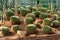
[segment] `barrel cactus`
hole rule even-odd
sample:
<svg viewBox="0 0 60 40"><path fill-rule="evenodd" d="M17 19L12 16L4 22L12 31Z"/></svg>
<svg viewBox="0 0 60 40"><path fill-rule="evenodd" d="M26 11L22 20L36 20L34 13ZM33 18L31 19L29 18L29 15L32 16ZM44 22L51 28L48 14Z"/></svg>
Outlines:
<svg viewBox="0 0 60 40"><path fill-rule="evenodd" d="M40 13L40 11L33 11L35 12L31 12L37 16L35 17L39 17Z"/></svg>
<svg viewBox="0 0 60 40"><path fill-rule="evenodd" d="M35 24L37 28L41 28L41 24L39 23L37 23Z"/></svg>
<svg viewBox="0 0 60 40"><path fill-rule="evenodd" d="M22 16L26 16L27 12L28 14L27 9L23 8L22 8L20 11Z"/></svg>
<svg viewBox="0 0 60 40"><path fill-rule="evenodd" d="M4 35L8 35L9 33L9 28L5 27L2 27L2 34Z"/></svg>
<svg viewBox="0 0 60 40"><path fill-rule="evenodd" d="M37 30L36 27L37 29L36 25L32 24L28 24L26 30L28 34L36 34L37 32Z"/></svg>
<svg viewBox="0 0 60 40"><path fill-rule="evenodd" d="M36 14L30 13L26 15L26 17L30 17L34 19L35 19L36 16L34 15Z"/></svg>
<svg viewBox="0 0 60 40"><path fill-rule="evenodd" d="M7 20L9 20L11 16L15 15L14 14L14 12L10 10L9 9L6 13Z"/></svg>
<svg viewBox="0 0 60 40"><path fill-rule="evenodd" d="M13 24L19 24L20 22L20 20L18 16L11 16L10 18L10 22Z"/></svg>
<svg viewBox="0 0 60 40"><path fill-rule="evenodd" d="M19 25L14 25L10 28L15 32L17 32L19 29Z"/></svg>
<svg viewBox="0 0 60 40"><path fill-rule="evenodd" d="M43 32L46 33L52 33L52 28L51 27L46 25L46 26L43 27Z"/></svg>
<svg viewBox="0 0 60 40"><path fill-rule="evenodd" d="M43 21L44 25L51 25L51 21L50 18L45 18Z"/></svg>
<svg viewBox="0 0 60 40"><path fill-rule="evenodd" d="M33 24L34 20L34 19L30 17L26 17L28 18L25 18L24 22L26 23L24 24Z"/></svg>
<svg viewBox="0 0 60 40"><path fill-rule="evenodd" d="M47 14L45 13L41 13L39 16L39 18L43 19L46 18L47 18Z"/></svg>
<svg viewBox="0 0 60 40"><path fill-rule="evenodd" d="M52 23L52 24L54 28L58 28L58 27L60 24L60 22L58 20L54 20Z"/></svg>

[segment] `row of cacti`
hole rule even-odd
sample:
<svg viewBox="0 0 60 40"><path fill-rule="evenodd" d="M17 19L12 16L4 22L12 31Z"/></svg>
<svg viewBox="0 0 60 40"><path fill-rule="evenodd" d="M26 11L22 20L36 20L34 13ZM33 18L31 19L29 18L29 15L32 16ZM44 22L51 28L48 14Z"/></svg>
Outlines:
<svg viewBox="0 0 60 40"><path fill-rule="evenodd" d="M19 29L20 31L19 26L20 25L13 25L10 30L8 27L4 26L1 27L2 34L5 36L10 34L11 30L13 31L11 32L17 32Z"/></svg>
<svg viewBox="0 0 60 40"><path fill-rule="evenodd" d="M26 25L26 32L29 34L34 34L38 33L38 32L37 28L41 28L41 26L43 30L41 30L45 33L52 33L52 28L51 27L53 26L54 28L58 28L58 27L60 24L60 16L58 12L56 14L52 14L52 11L48 10L46 9L48 8L42 8L42 7L37 9L30 6L25 6L27 7L19 7L17 11L17 13L23 16L26 16L24 20L24 21ZM6 16L8 20L11 20L9 21L13 24L20 24L20 20L19 16L14 16L15 9L13 8L6 11ZM5 27L3 27L2 30L2 34L7 35L5 34L9 34L9 30L10 32L9 28ZM44 24L43 28L40 23L38 23L34 24L35 21L37 17L40 19L42 19L42 21ZM13 25L12 28L14 32L18 32L16 31L19 30L19 25ZM47 12L47 13L46 14L46 12ZM52 24L52 25L51 25L51 24Z"/></svg>

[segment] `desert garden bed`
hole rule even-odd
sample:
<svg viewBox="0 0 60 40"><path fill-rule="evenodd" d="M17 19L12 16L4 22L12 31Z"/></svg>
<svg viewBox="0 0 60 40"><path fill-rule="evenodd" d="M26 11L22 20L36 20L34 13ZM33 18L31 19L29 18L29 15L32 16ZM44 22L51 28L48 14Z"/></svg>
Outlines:
<svg viewBox="0 0 60 40"><path fill-rule="evenodd" d="M17 14L15 14L15 9L14 8L8 9L7 9L5 13L7 13L2 15L4 15L4 19L1 15L1 18L0 19L2 19L4 20L0 20L0 27L1 25L0 30L0 40L60 40L60 13L59 15L60 12L59 11L55 12L57 11L55 10L52 11L46 8L40 7L37 8L37 9L30 6L25 6L27 7L18 7L17 12Z"/></svg>

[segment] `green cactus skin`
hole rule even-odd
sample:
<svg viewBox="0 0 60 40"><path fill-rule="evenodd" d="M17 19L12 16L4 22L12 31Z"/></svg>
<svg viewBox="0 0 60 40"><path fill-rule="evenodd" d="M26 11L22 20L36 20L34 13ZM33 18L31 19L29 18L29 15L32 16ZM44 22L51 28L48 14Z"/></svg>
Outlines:
<svg viewBox="0 0 60 40"><path fill-rule="evenodd" d="M35 17L39 17L40 13L41 15L40 11L33 11L35 12L31 12L37 16Z"/></svg>
<svg viewBox="0 0 60 40"><path fill-rule="evenodd" d="M42 19L47 18L47 14L43 13L42 12L39 16L39 18L40 18Z"/></svg>
<svg viewBox="0 0 60 40"><path fill-rule="evenodd" d="M28 14L27 9L24 8L20 10L22 16L26 16L27 12Z"/></svg>
<svg viewBox="0 0 60 40"><path fill-rule="evenodd" d="M57 19L60 23L60 17L59 17Z"/></svg>
<svg viewBox="0 0 60 40"><path fill-rule="evenodd" d="M43 27L43 32L48 34L51 33L52 33L52 28L51 27L46 25L46 26Z"/></svg>
<svg viewBox="0 0 60 40"><path fill-rule="evenodd" d="M18 16L11 16L10 18L10 22L13 24L19 24L20 22L20 20Z"/></svg>
<svg viewBox="0 0 60 40"><path fill-rule="evenodd" d="M58 28L58 27L60 23L58 20L54 20L52 23L52 24L54 28Z"/></svg>
<svg viewBox="0 0 60 40"><path fill-rule="evenodd" d="M26 24L33 24L34 20L34 19L30 17L26 17L28 18L24 18L26 19L24 20Z"/></svg>
<svg viewBox="0 0 60 40"><path fill-rule="evenodd" d="M19 30L19 25L13 25L12 28L13 31L16 32Z"/></svg>
<svg viewBox="0 0 60 40"><path fill-rule="evenodd" d="M37 28L41 28L41 24L39 23L37 23L35 24Z"/></svg>
<svg viewBox="0 0 60 40"><path fill-rule="evenodd" d="M30 17L34 19L36 18L35 14L31 13L30 13L26 15L26 17Z"/></svg>
<svg viewBox="0 0 60 40"><path fill-rule="evenodd" d="M28 34L36 34L37 32L37 31L36 27L37 29L36 25L32 24L28 24L30 25L27 25L27 29L26 30Z"/></svg>
<svg viewBox="0 0 60 40"><path fill-rule="evenodd" d="M4 35L8 35L9 33L9 28L5 27L3 27L2 30L2 34Z"/></svg>
<svg viewBox="0 0 60 40"><path fill-rule="evenodd" d="M43 21L45 25L51 25L51 21L50 18L45 18Z"/></svg>
<svg viewBox="0 0 60 40"><path fill-rule="evenodd" d="M14 15L14 12L13 12L9 10L6 12L7 21L8 19L9 21L10 17Z"/></svg>

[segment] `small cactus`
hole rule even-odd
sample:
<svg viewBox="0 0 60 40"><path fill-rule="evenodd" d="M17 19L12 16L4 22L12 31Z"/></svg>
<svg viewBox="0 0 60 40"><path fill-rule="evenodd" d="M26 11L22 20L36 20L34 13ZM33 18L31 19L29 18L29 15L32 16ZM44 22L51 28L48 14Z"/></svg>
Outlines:
<svg viewBox="0 0 60 40"><path fill-rule="evenodd" d="M10 20L10 17L14 15L14 12L10 10L9 9L6 13L7 20Z"/></svg>
<svg viewBox="0 0 60 40"><path fill-rule="evenodd" d="M19 25L14 25L11 27L14 32L17 32L19 29Z"/></svg>
<svg viewBox="0 0 60 40"><path fill-rule="evenodd" d="M39 23L37 23L35 24L37 28L41 28L41 24Z"/></svg>
<svg viewBox="0 0 60 40"><path fill-rule="evenodd" d="M32 24L28 24L30 25L27 25L27 29L26 30L28 34L36 34L37 32L37 31L36 27L37 29L36 25Z"/></svg>
<svg viewBox="0 0 60 40"><path fill-rule="evenodd" d="M36 18L35 14L31 13L30 13L26 15L26 17L30 17L34 19Z"/></svg>
<svg viewBox="0 0 60 40"><path fill-rule="evenodd" d="M2 27L2 34L4 35L8 35L9 33L9 28L5 27Z"/></svg>
<svg viewBox="0 0 60 40"><path fill-rule="evenodd" d="M53 27L57 28L60 24L60 22L58 20L54 20L52 23Z"/></svg>
<svg viewBox="0 0 60 40"><path fill-rule="evenodd" d="M37 16L35 17L39 17L40 13L41 15L40 11L33 11L35 12L31 12Z"/></svg>
<svg viewBox="0 0 60 40"><path fill-rule="evenodd" d="M47 25L51 25L51 21L50 18L45 18L43 21L44 24Z"/></svg>
<svg viewBox="0 0 60 40"><path fill-rule="evenodd" d="M33 24L34 20L34 19L30 17L26 17L28 18L25 18L24 22L26 23L24 24Z"/></svg>
<svg viewBox="0 0 60 40"><path fill-rule="evenodd" d="M46 26L43 27L43 32L46 33L52 33L52 28L51 27L46 25Z"/></svg>
<svg viewBox="0 0 60 40"><path fill-rule="evenodd" d="M10 22L13 24L19 24L20 22L20 20L18 16L11 16L10 18Z"/></svg>
<svg viewBox="0 0 60 40"><path fill-rule="evenodd" d="M47 14L45 13L41 13L39 16L39 18L43 19L46 18L47 18Z"/></svg>

